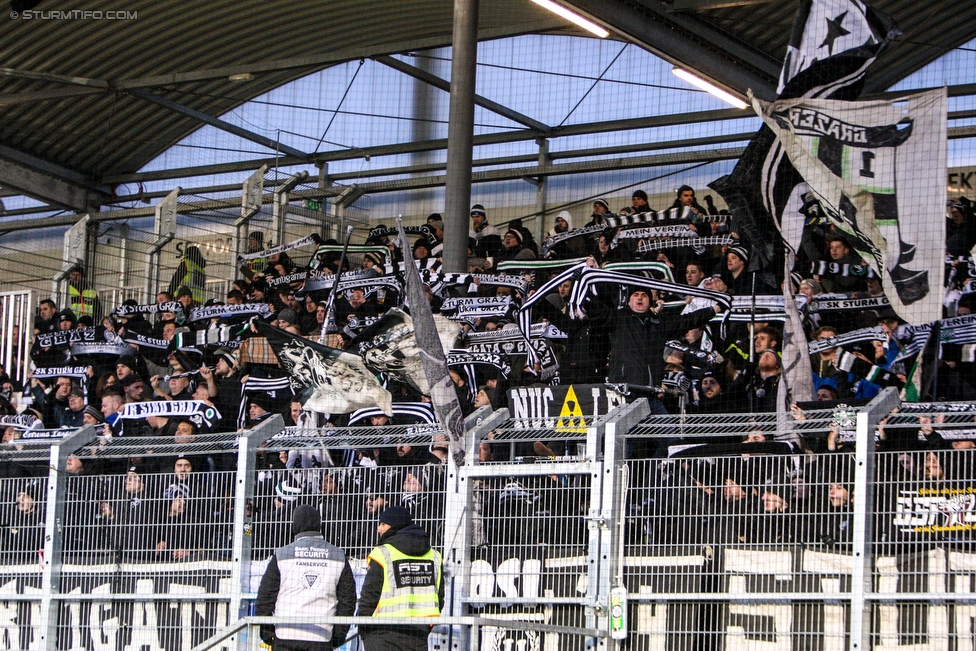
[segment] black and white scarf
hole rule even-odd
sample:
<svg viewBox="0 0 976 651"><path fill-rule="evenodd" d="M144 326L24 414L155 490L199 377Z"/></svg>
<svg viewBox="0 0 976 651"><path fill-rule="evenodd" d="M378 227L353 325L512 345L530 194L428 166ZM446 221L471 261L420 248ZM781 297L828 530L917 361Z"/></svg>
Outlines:
<svg viewBox="0 0 976 651"><path fill-rule="evenodd" d="M941 344L976 344L976 315L967 315L941 320L940 338ZM912 358L922 350L935 322L919 325L905 325L899 326L895 333L895 338L904 345L895 362L901 361Z"/></svg>
<svg viewBox="0 0 976 651"><path fill-rule="evenodd" d="M62 376L80 378L87 381L87 371L89 367L85 366L67 366L63 367L43 367L35 368L32 372L32 376L36 378L43 379L53 378Z"/></svg>
<svg viewBox="0 0 976 651"><path fill-rule="evenodd" d="M70 353L72 357L76 357L84 355L111 355L118 356L135 351L132 347L120 340L115 340L111 342L83 342L75 343L70 346Z"/></svg>
<svg viewBox="0 0 976 651"><path fill-rule="evenodd" d="M184 316L183 305L177 301L163 302L165 303L137 305L120 305L115 308L112 313L119 317L125 317L137 314L148 314L173 313L179 318Z"/></svg>
<svg viewBox="0 0 976 651"><path fill-rule="evenodd" d="M422 235L426 238L428 243L432 245L438 242L436 235L431 227L425 224L420 226L407 226L403 227L405 233ZM370 238L385 236L398 236L398 228L385 228L377 227L370 230L369 235ZM400 244L397 238L396 243L399 247Z"/></svg>
<svg viewBox="0 0 976 651"><path fill-rule="evenodd" d="M193 400L180 401L166 400L133 403L127 403L119 414L119 418L124 420L141 419L151 416L184 418L193 422L198 426L205 425L211 428L221 417L219 411L213 406L203 401Z"/></svg>
<svg viewBox="0 0 976 651"><path fill-rule="evenodd" d="M249 304L227 305L220 305L208 307L202 307L196 308L191 311L189 321L195 322L217 318L221 318L252 315L264 317L271 313L270 306L265 303L247 303Z"/></svg>
<svg viewBox="0 0 976 651"><path fill-rule="evenodd" d="M699 366L705 366L710 367L719 365L724 361L722 356L715 352L708 350L694 348L678 341L672 340L665 344L666 349L676 350L682 352L686 358L691 357L697 361ZM665 356L668 356L666 351Z"/></svg>
<svg viewBox="0 0 976 651"><path fill-rule="evenodd" d="M722 293L684 285L626 274L618 272L592 268L582 264L558 274L525 301L518 313L519 326L524 336L528 337L531 328L532 314L532 306L551 292L556 290L560 284L568 280L575 280L568 303L568 311L570 318L585 318L583 304L595 285L602 283L609 283L623 286L636 287L693 296L710 300L722 306L727 313L731 305L731 296ZM538 360L532 359L530 350L530 361L535 364Z"/></svg>
<svg viewBox="0 0 976 651"><path fill-rule="evenodd" d="M878 278L877 274L867 265L863 265L825 261L811 262L810 269L811 275L822 275L844 277L853 277Z"/></svg>
<svg viewBox="0 0 976 651"><path fill-rule="evenodd" d="M698 233L685 223L680 225L672 225L649 227L640 227L622 230L616 234L611 243L611 247L616 247L621 239L639 239L672 237L683 238L694 238L698 237Z"/></svg>
<svg viewBox="0 0 976 651"><path fill-rule="evenodd" d="M32 415L26 414L21 415L5 416L0 417L0 424L13 427L20 430L37 430L43 428L43 422Z"/></svg>
<svg viewBox="0 0 976 651"><path fill-rule="evenodd" d="M60 346L82 342L96 342L96 329L93 327L81 329L73 329L65 331L58 331L50 333L37 334L37 344L42 348L48 348L54 346Z"/></svg>
<svg viewBox="0 0 976 651"><path fill-rule="evenodd" d="M641 241L638 246L638 252L641 253L666 249L688 247L692 248L696 253L700 255L705 252L707 246L727 246L732 244L736 241L729 235L721 235L723 236L701 237L690 237L667 240Z"/></svg>
<svg viewBox="0 0 976 651"><path fill-rule="evenodd" d="M843 310L859 310L886 307L891 305L886 296L859 298L852 298L851 295L841 294L832 294L830 295L822 295L816 296L810 304L810 312L817 312Z"/></svg>
<svg viewBox="0 0 976 651"><path fill-rule="evenodd" d="M216 348L224 347L235 348L239 347L241 342L240 332L248 326L244 324L230 325L225 324L192 333L178 333L177 347L192 346Z"/></svg>
<svg viewBox="0 0 976 651"><path fill-rule="evenodd" d="M598 234L610 229L639 224L676 222L682 220L688 220L692 215L690 207L678 207L659 212L655 211L623 215L616 215L609 217L601 224L571 230L561 233L557 233L546 237L540 249L541 253L545 256L556 245L567 240L577 237Z"/></svg>
<svg viewBox="0 0 976 651"><path fill-rule="evenodd" d="M467 273L443 273L437 275L436 279L431 275L431 280L436 282L443 286L469 285L475 283L488 286L503 286L510 287L523 294L527 293L529 286L529 281L519 275Z"/></svg>
<svg viewBox="0 0 976 651"><path fill-rule="evenodd" d="M238 427L243 429L249 417L248 412L248 395L255 393L264 393L274 395L287 391L289 393L293 392L290 377L272 378L262 378L249 376L241 389L241 398L239 409Z"/></svg>
<svg viewBox="0 0 976 651"><path fill-rule="evenodd" d="M856 343L871 341L878 341L887 342L888 338L880 326L864 328L835 336L819 340L813 340L808 343L808 352L811 354L816 354L828 349L847 346Z"/></svg>
<svg viewBox="0 0 976 651"><path fill-rule="evenodd" d="M445 313L454 312L457 316L476 317L505 316L512 308L513 302L511 296L503 296L499 297L453 297L445 299L440 310Z"/></svg>
<svg viewBox="0 0 976 651"><path fill-rule="evenodd" d="M323 240L316 232L310 235L281 245L257 252L239 255L237 259L237 265L239 269L248 261L263 258L267 258L273 255L313 244L317 245L321 244Z"/></svg>
<svg viewBox="0 0 976 651"><path fill-rule="evenodd" d="M507 360L502 355L494 353L484 353L461 349L452 349L446 356L448 367L473 366L480 365L493 367L501 372L503 376L508 377L511 371L511 367Z"/></svg>
<svg viewBox="0 0 976 651"><path fill-rule="evenodd" d="M122 335L121 340L127 343L137 345L143 348L150 348L158 350L167 350L170 346L170 342L166 340L148 337L135 332L131 332L127 328Z"/></svg>
<svg viewBox="0 0 976 651"><path fill-rule="evenodd" d="M274 288L282 285L295 283L298 282L304 282L307 278L309 273L306 269L289 274L269 279L267 282L268 286Z"/></svg>

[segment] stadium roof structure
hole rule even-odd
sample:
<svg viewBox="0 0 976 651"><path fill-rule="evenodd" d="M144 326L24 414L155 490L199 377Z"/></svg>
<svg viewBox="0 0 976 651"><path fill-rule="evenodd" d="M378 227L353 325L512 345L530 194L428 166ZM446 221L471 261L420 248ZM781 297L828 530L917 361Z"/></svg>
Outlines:
<svg viewBox="0 0 976 651"><path fill-rule="evenodd" d="M328 152L306 152L220 120L221 115L272 89L327 67L368 57L422 79L423 72L387 55L451 45L454 3L450 0L353 0L186 3L127 0L122 7L119 2L70 0L55 7L43 0L26 13L11 12L0 35L0 196L27 196L55 208L87 212L106 202L115 184L132 181L144 165L204 124L228 130L294 162L317 162ZM751 88L761 97L772 97L798 3L774 0L567 0L563 3L609 26L613 38L633 42L667 61L695 71L742 95ZM966 4L948 0L877 0L870 4L892 16L904 33L871 69L866 92L879 92L976 36L976 22L964 15ZM479 41L528 34L584 34L528 0L495 0L480 3ZM553 128L483 97L480 104L544 138Z"/></svg>

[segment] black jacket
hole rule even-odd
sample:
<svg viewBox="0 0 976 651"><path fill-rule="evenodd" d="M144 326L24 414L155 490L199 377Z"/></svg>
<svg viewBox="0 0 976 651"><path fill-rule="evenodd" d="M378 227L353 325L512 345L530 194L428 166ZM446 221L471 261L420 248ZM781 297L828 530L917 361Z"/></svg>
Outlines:
<svg viewBox="0 0 976 651"><path fill-rule="evenodd" d="M313 615L309 613L275 612L276 604L281 583L281 569L278 563L278 551L270 560L260 583L256 605L256 615L261 616L277 615L283 617L293 617L301 615ZM344 559L344 565L335 588L335 597L336 601L335 616L353 616L355 609L355 581L348 561ZM300 640L279 639L274 642L272 647L312 649L330 644L333 648L341 646L345 640L349 629L349 625L333 625L331 643L319 643ZM305 531L295 534L295 542L304 537L314 537L322 540L316 532ZM262 639L268 643L270 631L269 627L262 626ZM305 571L290 564L284 571L299 572Z"/></svg>
<svg viewBox="0 0 976 651"><path fill-rule="evenodd" d="M704 327L716 313L711 307L698 310L686 315L670 318L662 318L649 312L640 315L625 307L610 312L609 321L611 348L608 371L608 380L613 383L623 383L656 387L664 376L664 348L667 341L681 338L689 329Z"/></svg>
<svg viewBox="0 0 976 651"><path fill-rule="evenodd" d="M423 643L422 648L426 649L426 640L430 630L430 625L418 626L383 626L375 627L359 626L364 640L371 640L394 649L405 648L414 648L419 642ZM390 530L380 538L379 544L389 544L405 554L415 556L426 554L431 547L427 533L418 525L412 524L398 531ZM379 564L370 561L360 595L357 616L372 616L381 597L385 571ZM444 603L444 582L442 577L438 594L439 606L443 611ZM367 648L373 647L367 643Z"/></svg>

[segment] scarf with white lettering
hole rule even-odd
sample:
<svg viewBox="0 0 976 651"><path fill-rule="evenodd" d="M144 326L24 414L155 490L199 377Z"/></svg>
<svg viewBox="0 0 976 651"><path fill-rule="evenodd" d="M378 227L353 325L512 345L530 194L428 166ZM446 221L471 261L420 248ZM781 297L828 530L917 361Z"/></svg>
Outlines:
<svg viewBox="0 0 976 651"><path fill-rule="evenodd" d="M323 240L316 232L311 235L297 239L291 242L257 252L239 255L237 259L237 268L243 267L246 261L258 259L271 257L270 256L305 246L316 244L322 244Z"/></svg>

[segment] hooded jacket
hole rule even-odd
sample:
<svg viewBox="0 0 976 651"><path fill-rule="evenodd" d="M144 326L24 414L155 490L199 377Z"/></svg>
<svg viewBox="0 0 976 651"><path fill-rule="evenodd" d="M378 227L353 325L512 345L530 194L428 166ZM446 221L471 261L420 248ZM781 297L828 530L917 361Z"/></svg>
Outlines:
<svg viewBox="0 0 976 651"><path fill-rule="evenodd" d="M585 237L574 237L558 243L549 250L549 254L546 257L558 259L565 259L586 256L588 243ZM556 218L561 218L567 222L567 232L574 230L572 215L567 211L561 211ZM547 236L559 235L554 228L547 233Z"/></svg>
<svg viewBox="0 0 976 651"><path fill-rule="evenodd" d="M422 648L426 648L426 639L430 631L430 625L418 625L420 626L376 627L359 626L364 640L372 639L388 643L395 648L410 648L418 638L424 643ZM428 534L418 524L411 524L399 529L390 529L379 539L379 544L390 544L404 554L412 556L421 556L431 549ZM357 615L362 616L372 616L381 597L385 571L378 563L370 562L361 592ZM441 581L438 593L439 606L443 610L444 602L444 582ZM397 646L397 640L404 641Z"/></svg>
<svg viewBox="0 0 976 651"><path fill-rule="evenodd" d="M256 610L257 616L307 616L311 622L318 616L350 616L355 612L356 595L354 578L344 551L324 540L320 532L321 521L316 509L303 504L295 512L292 530L295 537L294 542L276 551L269 562L258 591ZM349 626L310 624L284 624L274 627L274 637L283 640L331 643L333 647L340 646L348 631ZM271 631L262 626L262 639L268 643Z"/></svg>

